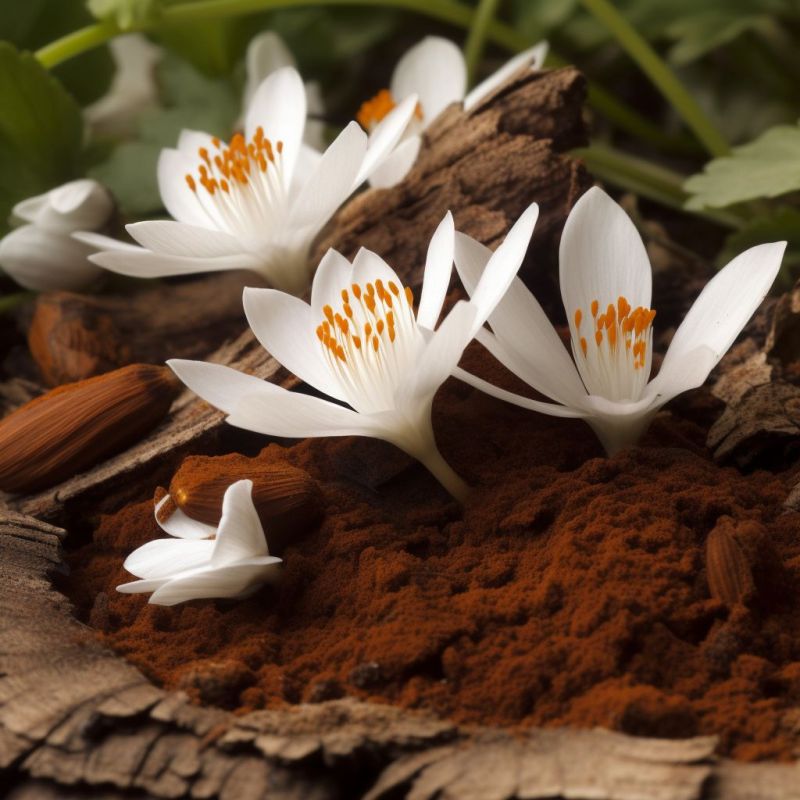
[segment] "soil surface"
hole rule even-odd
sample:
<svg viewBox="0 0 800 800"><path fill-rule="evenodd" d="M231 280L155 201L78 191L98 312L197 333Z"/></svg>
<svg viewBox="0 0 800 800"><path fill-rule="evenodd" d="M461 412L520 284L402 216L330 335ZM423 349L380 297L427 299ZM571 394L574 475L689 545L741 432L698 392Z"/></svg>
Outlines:
<svg viewBox="0 0 800 800"><path fill-rule="evenodd" d="M270 444L251 462L238 454L195 460L196 467L240 474L247 464L293 464L320 482L325 513L321 522L285 549L281 584L240 602L195 602L171 608L149 606L146 596L118 595L113 587L130 579L121 563L134 548L159 535L150 498L101 518L90 543L70 553L69 592L81 614L108 644L162 686L185 689L196 701L243 711L352 695L430 710L462 722L504 726L603 726L635 734L674 737L720 734L720 752L745 760L786 759L800 755L800 516L781 507L797 476L758 470L750 474L715 464L705 446L706 432L721 409L709 394L698 390L662 411L640 445L607 460L590 430L580 421L554 419L516 409L451 379L436 398L434 423L442 453L475 488L467 506L461 510L423 469L387 445L362 439L324 439ZM752 574L752 591L730 607L711 597L706 566L706 538L718 527L736 539ZM510 388L520 388L474 344L464 365Z"/></svg>

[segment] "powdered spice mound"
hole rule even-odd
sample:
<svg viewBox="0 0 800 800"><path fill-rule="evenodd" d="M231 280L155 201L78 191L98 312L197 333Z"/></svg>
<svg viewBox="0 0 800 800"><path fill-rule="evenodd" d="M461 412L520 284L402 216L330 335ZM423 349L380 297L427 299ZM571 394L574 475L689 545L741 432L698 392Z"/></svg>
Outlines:
<svg viewBox="0 0 800 800"><path fill-rule="evenodd" d="M199 702L243 710L352 695L432 710L460 721L497 725L601 725L641 735L675 736L720 733L721 751L743 759L791 758L800 747L800 518L781 509L791 483L789 476L762 471L747 475L714 464L703 446L709 406L706 395L677 407L688 417L662 412L640 446L607 460L584 423L542 417L505 405L452 380L437 397L435 425L443 454L476 489L461 511L423 470L386 445L359 439L308 440L286 448L272 443L253 461L259 465L290 462L320 481L327 513L318 528L285 549L282 583L243 602L198 602L171 608L148 607L145 598L118 595L113 587L129 578L120 565L130 550L158 535L150 499L102 519L91 544L72 554L71 589L79 607L110 645L162 685L185 689ZM705 539L721 525L746 556L754 590L730 608L710 595L705 565Z"/></svg>

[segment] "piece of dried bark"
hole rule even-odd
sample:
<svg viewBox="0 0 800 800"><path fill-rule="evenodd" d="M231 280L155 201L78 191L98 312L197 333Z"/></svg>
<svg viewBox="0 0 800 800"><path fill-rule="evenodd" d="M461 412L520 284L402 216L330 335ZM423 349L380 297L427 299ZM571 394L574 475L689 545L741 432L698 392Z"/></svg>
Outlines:
<svg viewBox="0 0 800 800"><path fill-rule="evenodd" d="M56 292L39 295L28 331L29 348L46 384L52 386L83 379L135 362L162 363L169 358L200 358L215 350L223 340L239 334L245 323L242 302L242 291L245 286L264 286L263 282L256 274L239 271L208 275L196 280L176 284L164 283L155 288L118 295L83 295L66 292Z"/></svg>
<svg viewBox="0 0 800 800"><path fill-rule="evenodd" d="M753 468L762 463L769 463L772 468L791 463L796 459L800 445L800 388L782 381L773 381L748 390L734 403L728 406L708 432L707 444L713 450L715 459L732 461L741 468Z"/></svg>

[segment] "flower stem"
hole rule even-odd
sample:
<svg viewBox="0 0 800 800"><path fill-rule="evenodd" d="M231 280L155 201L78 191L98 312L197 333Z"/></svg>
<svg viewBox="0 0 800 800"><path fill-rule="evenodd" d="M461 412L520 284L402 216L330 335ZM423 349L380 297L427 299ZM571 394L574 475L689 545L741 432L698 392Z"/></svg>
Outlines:
<svg viewBox="0 0 800 800"><path fill-rule="evenodd" d="M452 468L444 459L438 449L434 445L424 453L415 456L454 498L463 506L470 492L470 487Z"/></svg>
<svg viewBox="0 0 800 800"><path fill-rule="evenodd" d="M24 291L0 297L0 315L4 314L11 311L30 299L34 298L37 293L29 291Z"/></svg>
<svg viewBox="0 0 800 800"><path fill-rule="evenodd" d="M473 9L453 0L200 0L165 7L156 22L149 26L133 27L124 32L147 30L163 23L185 22L197 19L213 19L283 8L341 5L396 7L419 13L462 28L470 26L474 17ZM590 82L588 86L588 101L613 124L632 135L673 152L691 152L691 146L665 134L655 125L632 109L624 105L601 87ZM94 47L99 46L123 32L113 21L96 23L69 34L39 49L35 55L42 65L49 69ZM486 25L486 38L513 52L518 52L532 44L511 27L491 18ZM567 63L552 54L547 61L557 65Z"/></svg>
<svg viewBox="0 0 800 800"><path fill-rule="evenodd" d="M711 155L717 157L728 154L730 148L725 138L703 111L672 71L648 43L613 5L609 0L581 0L583 6L607 28L671 104Z"/></svg>
<svg viewBox="0 0 800 800"><path fill-rule="evenodd" d="M498 0L480 0L472 21L464 48L468 85L472 86L474 82L476 73L484 48L488 31L488 27L491 23L496 12Z"/></svg>
<svg viewBox="0 0 800 800"><path fill-rule="evenodd" d="M118 26L113 21L104 21L77 30L37 50L35 56L45 68L50 69L65 61L93 48L101 45L113 38L121 32Z"/></svg>

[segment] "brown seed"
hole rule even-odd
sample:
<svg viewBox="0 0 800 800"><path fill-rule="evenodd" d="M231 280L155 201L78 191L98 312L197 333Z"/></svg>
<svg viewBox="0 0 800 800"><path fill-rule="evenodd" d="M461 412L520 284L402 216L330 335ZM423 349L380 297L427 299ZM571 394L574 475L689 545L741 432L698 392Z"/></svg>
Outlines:
<svg viewBox="0 0 800 800"><path fill-rule="evenodd" d="M26 404L0 421L0 489L11 492L28 492L48 487L66 479L132 444L157 425L165 415L182 386L168 367L136 364L86 380L61 386Z"/></svg>
<svg viewBox="0 0 800 800"><path fill-rule="evenodd" d="M85 379L133 362L129 348L118 330L110 313L94 298L66 292L55 292L38 295L33 316L28 332L29 349L46 383L52 386Z"/></svg>
<svg viewBox="0 0 800 800"><path fill-rule="evenodd" d="M303 470L284 462L266 464L239 456L218 458L188 457L171 481L169 491L173 500L188 516L215 526L220 520L223 495L231 484L242 479L253 480L253 500L267 535L271 553L280 554L287 545L297 540L320 521L322 513L321 496L316 482Z"/></svg>
<svg viewBox="0 0 800 800"><path fill-rule="evenodd" d="M727 525L717 525L708 536L706 544L706 564L710 594L730 607L744 602L754 590L754 584L750 566L740 545Z"/></svg>

